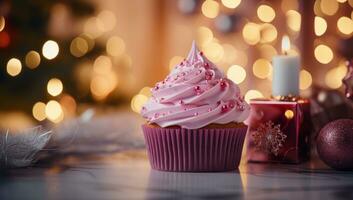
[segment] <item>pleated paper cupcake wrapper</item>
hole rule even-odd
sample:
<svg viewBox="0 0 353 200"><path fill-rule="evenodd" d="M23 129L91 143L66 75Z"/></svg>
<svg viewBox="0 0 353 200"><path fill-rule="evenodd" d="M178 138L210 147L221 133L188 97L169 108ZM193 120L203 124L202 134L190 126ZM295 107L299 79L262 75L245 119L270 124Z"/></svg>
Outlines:
<svg viewBox="0 0 353 200"><path fill-rule="evenodd" d="M246 126L239 128L204 128L192 130L177 128L165 128L151 127L147 125L142 125L147 148L147 151L151 166L154 169L165 171L180 171L191 172L214 171L228 171L237 169L239 165L241 157L243 144L247 129Z"/></svg>

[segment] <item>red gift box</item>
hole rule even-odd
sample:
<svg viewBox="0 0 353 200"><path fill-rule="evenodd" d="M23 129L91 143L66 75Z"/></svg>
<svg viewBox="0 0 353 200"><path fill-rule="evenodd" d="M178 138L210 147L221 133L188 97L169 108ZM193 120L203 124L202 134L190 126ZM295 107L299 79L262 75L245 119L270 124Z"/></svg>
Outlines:
<svg viewBox="0 0 353 200"><path fill-rule="evenodd" d="M281 101L269 99L256 99L250 101L251 113L247 122L249 126L247 137L247 160L253 162L267 162L290 163L299 163L308 159L310 154L310 139L311 127L310 104L309 100L303 99L292 101Z"/></svg>

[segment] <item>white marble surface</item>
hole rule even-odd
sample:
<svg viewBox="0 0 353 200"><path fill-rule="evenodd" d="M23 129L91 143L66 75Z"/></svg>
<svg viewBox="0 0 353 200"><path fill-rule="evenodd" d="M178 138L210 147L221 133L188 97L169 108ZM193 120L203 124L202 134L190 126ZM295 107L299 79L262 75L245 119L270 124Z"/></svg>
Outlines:
<svg viewBox="0 0 353 200"><path fill-rule="evenodd" d="M329 169L319 162L313 161L300 165L278 165L250 164L242 163L238 171L222 173L181 173L163 172L151 170L143 149L129 152L98 156L87 156L59 158L50 162L40 163L36 167L21 169L16 169L0 172L0 200L23 199L48 199L52 200L59 199L76 199L80 200L97 199L227 199L345 199L353 199L353 172L342 172Z"/></svg>

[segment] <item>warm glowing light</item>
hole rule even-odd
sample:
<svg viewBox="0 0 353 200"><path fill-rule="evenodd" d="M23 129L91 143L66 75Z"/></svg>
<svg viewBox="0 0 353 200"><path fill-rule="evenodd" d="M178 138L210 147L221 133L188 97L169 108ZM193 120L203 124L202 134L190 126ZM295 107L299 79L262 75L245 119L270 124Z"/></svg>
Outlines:
<svg viewBox="0 0 353 200"><path fill-rule="evenodd" d="M103 31L112 31L116 24L116 17L114 13L108 10L104 10L98 14L98 18L102 24Z"/></svg>
<svg viewBox="0 0 353 200"><path fill-rule="evenodd" d="M16 76L20 73L22 69L22 65L20 61L16 58L11 58L7 63L7 69L6 67L7 73L11 76Z"/></svg>
<svg viewBox="0 0 353 200"><path fill-rule="evenodd" d="M273 42L277 37L277 29L271 24L263 24L261 27L261 32L260 30L261 38L261 42L264 43Z"/></svg>
<svg viewBox="0 0 353 200"><path fill-rule="evenodd" d="M273 57L274 56L278 54L276 49L272 46L268 44L263 44L265 45L261 45L259 48L261 56L262 57L268 60L271 60Z"/></svg>
<svg viewBox="0 0 353 200"><path fill-rule="evenodd" d="M314 51L314 54L317 61L323 64L328 64L333 58L333 53L330 47L329 47L325 45L321 44L317 46Z"/></svg>
<svg viewBox="0 0 353 200"><path fill-rule="evenodd" d="M257 44L260 40L260 32L259 25L250 22L245 25L242 31L243 39L244 37L245 42L251 45L253 45Z"/></svg>
<svg viewBox="0 0 353 200"><path fill-rule="evenodd" d="M300 31L301 23L301 17L300 13L294 10L290 10L286 12L287 22L288 27L293 31L297 32Z"/></svg>
<svg viewBox="0 0 353 200"><path fill-rule="evenodd" d="M242 83L245 80L246 76L246 72L243 67L242 67L238 65L233 65L230 67L229 68L227 72L227 78L231 80L235 83L238 84Z"/></svg>
<svg viewBox="0 0 353 200"><path fill-rule="evenodd" d="M85 40L88 46L88 51L92 50L95 45L95 41L89 34L83 33L85 34L81 34L79 37Z"/></svg>
<svg viewBox="0 0 353 200"><path fill-rule="evenodd" d="M347 17L343 16L344 17L340 17L337 22L337 27L340 32L346 35L351 35L353 32L353 20Z"/></svg>
<svg viewBox="0 0 353 200"><path fill-rule="evenodd" d="M145 96L150 97L152 95L151 91L151 87L143 87L139 92L139 94L141 94Z"/></svg>
<svg viewBox="0 0 353 200"><path fill-rule="evenodd" d="M55 58L58 54L59 52L59 48L58 44L54 41L53 40L49 40L45 42L42 48L42 53L44 57L50 60Z"/></svg>
<svg viewBox="0 0 353 200"><path fill-rule="evenodd" d="M93 96L96 100L102 100L106 98L115 88L118 83L118 81L117 77L115 73L111 73L104 75L100 75L94 76L91 82L90 86L91 92Z"/></svg>
<svg viewBox="0 0 353 200"><path fill-rule="evenodd" d="M58 96L63 90L63 85L60 79L54 78L53 78L49 80L47 84L47 90L50 95L54 96Z"/></svg>
<svg viewBox="0 0 353 200"><path fill-rule="evenodd" d="M83 38L79 37L75 37L77 38L73 39L70 45L70 50L71 54L75 56L76 57L80 57L84 55L88 52L89 48L88 42Z"/></svg>
<svg viewBox="0 0 353 200"><path fill-rule="evenodd" d="M233 9L237 7L238 7L241 2L241 0L222 0L222 4L226 7L229 8L233 8Z"/></svg>
<svg viewBox="0 0 353 200"><path fill-rule="evenodd" d="M264 59L259 59L255 61L253 65L253 72L256 77L263 79L269 78L271 74L272 69L272 65L271 64L268 60Z"/></svg>
<svg viewBox="0 0 353 200"><path fill-rule="evenodd" d="M202 26L197 29L196 42L200 47L202 47L208 44L213 41L213 35L212 31L208 28L204 26Z"/></svg>
<svg viewBox="0 0 353 200"><path fill-rule="evenodd" d="M282 0L281 5L282 11L285 12L289 10L298 10L299 6L298 0Z"/></svg>
<svg viewBox="0 0 353 200"><path fill-rule="evenodd" d="M97 17L91 17L85 22L84 27L84 31L88 36L89 34L92 38L96 38L102 35L105 30L106 32L103 22Z"/></svg>
<svg viewBox="0 0 353 200"><path fill-rule="evenodd" d="M290 40L288 36L286 35L282 37L282 41L281 46L282 52L283 54L287 54L290 49Z"/></svg>
<svg viewBox="0 0 353 200"><path fill-rule="evenodd" d="M245 95L245 101L249 103L251 99L259 98L263 98L264 97L262 93L260 91L256 90L249 90Z"/></svg>
<svg viewBox="0 0 353 200"><path fill-rule="evenodd" d="M291 110L286 110L284 114L287 119L292 119L294 116L294 112Z"/></svg>
<svg viewBox="0 0 353 200"><path fill-rule="evenodd" d="M321 11L325 14L331 16L335 14L338 10L339 6L338 2L334 0L321 0L320 5Z"/></svg>
<svg viewBox="0 0 353 200"><path fill-rule="evenodd" d="M336 1L340 3L344 3L348 0L338 0Z"/></svg>
<svg viewBox="0 0 353 200"><path fill-rule="evenodd" d="M31 50L33 51L29 51L26 55L25 58L25 62L26 66L30 68L31 69L33 69L39 66L41 60L40 55L38 52Z"/></svg>
<svg viewBox="0 0 353 200"><path fill-rule="evenodd" d="M311 72L309 72L305 70L301 70L300 73L300 89L303 90L307 89L308 88L312 85L312 77L310 73Z"/></svg>
<svg viewBox="0 0 353 200"><path fill-rule="evenodd" d="M203 15L207 17L212 19L218 16L219 12L219 3L217 1L211 0L205 0L203 3L201 8Z"/></svg>
<svg viewBox="0 0 353 200"><path fill-rule="evenodd" d="M146 102L147 102L148 98L147 96L140 94L138 94L134 96L131 101L131 108L134 112L139 113L140 113L143 106Z"/></svg>
<svg viewBox="0 0 353 200"><path fill-rule="evenodd" d="M112 68L112 63L111 59L107 56L102 55L98 57L97 57L94 62L93 67L94 72L98 74L107 74L111 72Z"/></svg>
<svg viewBox="0 0 353 200"><path fill-rule="evenodd" d="M180 56L174 56L169 62L169 70L173 70L175 66L181 63L181 62L184 58Z"/></svg>
<svg viewBox="0 0 353 200"><path fill-rule="evenodd" d="M275 12L273 8L267 5L260 5L257 10L257 15L261 21L265 22L269 22L273 21L273 18L274 20L276 14L275 13Z"/></svg>
<svg viewBox="0 0 353 200"><path fill-rule="evenodd" d="M204 46L203 50L207 58L208 58L213 62L217 63L221 61L223 57L224 53L223 47L218 43L214 41Z"/></svg>
<svg viewBox="0 0 353 200"><path fill-rule="evenodd" d="M326 32L327 28L327 23L325 19L321 17L317 16L315 16L314 24L314 28L315 34L316 36L320 36L324 34Z"/></svg>
<svg viewBox="0 0 353 200"><path fill-rule="evenodd" d="M60 100L60 105L61 105L65 116L67 117L69 116L74 117L76 114L77 103L76 103L75 99L71 96L67 94L63 94L62 98Z"/></svg>
<svg viewBox="0 0 353 200"><path fill-rule="evenodd" d="M239 55L238 56L237 51L233 45L229 44L223 44L222 46L224 50L224 55L222 61L223 62L227 64L230 64L235 62Z"/></svg>
<svg viewBox="0 0 353 200"><path fill-rule="evenodd" d="M46 104L42 102L38 102L36 103L35 103L32 109L32 113L34 118L39 121L44 121L42 120L46 119L46 114L45 112Z"/></svg>
<svg viewBox="0 0 353 200"><path fill-rule="evenodd" d="M5 27L5 22L6 24L5 19L3 16L0 16L0 33Z"/></svg>
<svg viewBox="0 0 353 200"><path fill-rule="evenodd" d="M106 49L107 53L112 56L120 56L123 52L124 54L125 48L125 44L123 40L120 37L114 36L110 38L109 38L108 42L107 40Z"/></svg>
<svg viewBox="0 0 353 200"><path fill-rule="evenodd" d="M330 69L326 74L325 78L325 82L328 87L332 89L337 89L341 87L342 85L342 79L343 79L347 72L347 67L344 65L340 65L340 66Z"/></svg>
<svg viewBox="0 0 353 200"><path fill-rule="evenodd" d="M45 109L45 113L48 119L53 122L56 123L61 122L64 116L64 114L61 105L56 101L54 100L50 100L46 105Z"/></svg>

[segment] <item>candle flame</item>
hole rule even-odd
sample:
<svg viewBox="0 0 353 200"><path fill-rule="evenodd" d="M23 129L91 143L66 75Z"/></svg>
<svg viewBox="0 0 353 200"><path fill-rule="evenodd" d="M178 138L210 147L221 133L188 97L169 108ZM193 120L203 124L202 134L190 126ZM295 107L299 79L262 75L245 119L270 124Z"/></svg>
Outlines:
<svg viewBox="0 0 353 200"><path fill-rule="evenodd" d="M288 36L286 35L284 35L282 39L282 53L287 54L290 49L290 41Z"/></svg>

